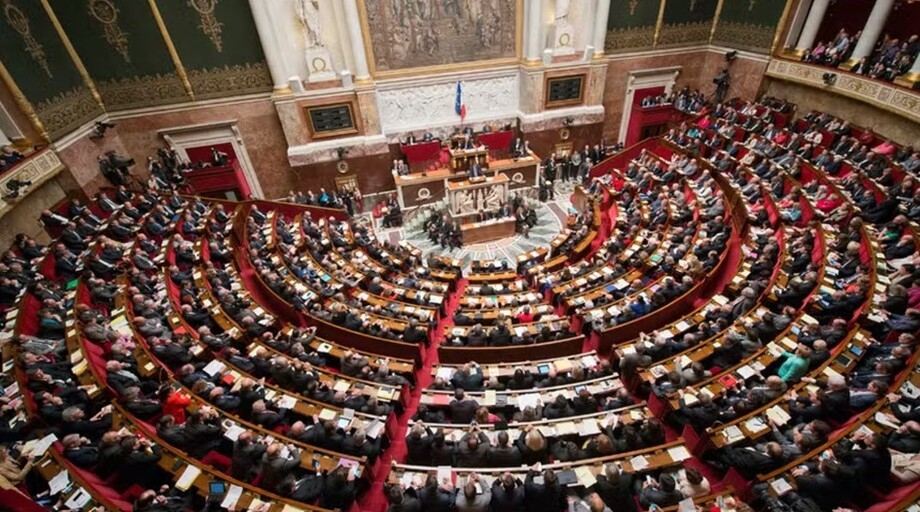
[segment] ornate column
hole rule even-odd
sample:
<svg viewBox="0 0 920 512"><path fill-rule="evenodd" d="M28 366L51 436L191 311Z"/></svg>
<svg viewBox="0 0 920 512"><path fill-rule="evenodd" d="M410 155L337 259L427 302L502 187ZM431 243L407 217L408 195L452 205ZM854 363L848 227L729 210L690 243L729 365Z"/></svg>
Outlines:
<svg viewBox="0 0 920 512"><path fill-rule="evenodd" d="M796 49L799 54L803 53L806 49L813 47L818 31L823 20L830 0L814 0L805 22L805 23L796 45Z"/></svg>
<svg viewBox="0 0 920 512"><path fill-rule="evenodd" d="M848 69L857 63L861 58L870 56L881 34L886 22L896 0L876 0L852 54L850 59L845 63L841 64L841 67Z"/></svg>
<svg viewBox="0 0 920 512"><path fill-rule="evenodd" d="M0 63L0 80L2 80L12 94L13 98L17 105L29 120L30 123L38 134L41 140L46 143L50 143L51 139L43 123L37 115L31 103L26 97L16 83L1 60Z"/></svg>
<svg viewBox="0 0 920 512"><path fill-rule="evenodd" d="M280 28L275 25L272 18L272 3L264 0L249 0L250 7L260 40L274 85L275 92L279 94L289 94L291 91L288 80L292 75L291 70L287 68L284 48L280 40Z"/></svg>
<svg viewBox="0 0 920 512"><path fill-rule="evenodd" d="M528 12L525 26L527 43L525 51L525 63L531 65L537 65L542 61L543 47L543 36L542 38L544 4L545 0L533 0L527 3Z"/></svg>
<svg viewBox="0 0 920 512"><path fill-rule="evenodd" d="M367 61L358 8L355 0L344 0L344 7L348 28L349 39L351 44L355 67L353 71L356 82L370 82L370 74Z"/></svg>
<svg viewBox="0 0 920 512"><path fill-rule="evenodd" d="M592 44L594 47L594 58L601 58L605 52L605 44L610 5L610 0L597 0L595 17L595 21Z"/></svg>

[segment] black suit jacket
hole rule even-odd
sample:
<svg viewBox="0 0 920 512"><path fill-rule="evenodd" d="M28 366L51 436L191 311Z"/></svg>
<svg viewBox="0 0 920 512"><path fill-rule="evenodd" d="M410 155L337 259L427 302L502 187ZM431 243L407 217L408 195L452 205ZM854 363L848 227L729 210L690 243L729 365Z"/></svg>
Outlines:
<svg viewBox="0 0 920 512"><path fill-rule="evenodd" d="M637 512L637 507L632 493L633 481L633 474L621 473L619 481L615 483L610 482L604 474L598 475L596 479L595 490L607 506L612 510L626 512Z"/></svg>

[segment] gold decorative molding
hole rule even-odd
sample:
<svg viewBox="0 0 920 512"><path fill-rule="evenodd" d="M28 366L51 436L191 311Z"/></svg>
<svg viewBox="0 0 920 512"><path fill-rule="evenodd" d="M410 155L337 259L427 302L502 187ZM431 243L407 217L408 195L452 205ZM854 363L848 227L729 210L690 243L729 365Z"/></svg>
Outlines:
<svg viewBox="0 0 920 512"><path fill-rule="evenodd" d="M46 128L37 114L31 103L18 86L8 71L4 64L0 60L0 78L11 92L14 100L29 120L31 124L43 141L47 143L51 141Z"/></svg>
<svg viewBox="0 0 920 512"><path fill-rule="evenodd" d="M208 37L218 52L222 52L222 30L223 24L216 18L215 13L216 7L218 0L187 0L187 5L198 13L200 21L199 27L204 34Z"/></svg>
<svg viewBox="0 0 920 512"><path fill-rule="evenodd" d="M660 36L663 24L665 9L667 0L660 0L659 10L654 33L653 46L657 46L659 41Z"/></svg>
<svg viewBox="0 0 920 512"><path fill-rule="evenodd" d="M662 32L656 42L656 46L671 46L692 43L701 43L705 44L708 40L711 24L705 22L685 23L666 25L662 27Z"/></svg>
<svg viewBox="0 0 920 512"><path fill-rule="evenodd" d="M110 110L124 110L185 102L188 97L181 81L176 74L169 73L140 76L131 76L99 82L99 89L105 98Z"/></svg>
<svg viewBox="0 0 920 512"><path fill-rule="evenodd" d="M35 38L32 33L30 21L22 11L10 0L3 0L3 11L8 25L14 30L19 33L23 40L25 50L35 62L37 62L50 79L53 77L43 46Z"/></svg>
<svg viewBox="0 0 920 512"><path fill-rule="evenodd" d="M770 49L774 36L774 28L768 25L759 25L751 23L733 22L729 22L725 21L720 23L712 41L709 42L724 43L745 50L761 53L765 53Z"/></svg>
<svg viewBox="0 0 920 512"><path fill-rule="evenodd" d="M31 155L12 171L5 174L0 179L0 190L6 190L6 185L10 180L27 181L32 183L24 195L14 199L8 200L0 198L0 219L14 207L16 203L22 201L31 192L38 189L41 185L55 176L65 168L55 151L47 148Z"/></svg>
<svg viewBox="0 0 920 512"><path fill-rule="evenodd" d="M823 76L829 68L781 59L773 59L768 64L766 76L810 86L819 89L849 97L894 113L912 121L920 123L920 95L916 92L897 86L849 73L838 73L838 77L834 85L826 85L823 80Z"/></svg>
<svg viewBox="0 0 920 512"><path fill-rule="evenodd" d="M150 8L156 23L175 67L178 75L185 89L187 95L194 101L195 97L192 87L185 69L180 59L174 44L169 34L164 21L156 4L156 0L148 0L148 4Z"/></svg>
<svg viewBox="0 0 920 512"><path fill-rule="evenodd" d="M104 110L105 106L101 97L97 90L94 82L72 44L71 40L64 30L52 8L48 0L41 0L42 5L70 57L78 71L84 83L94 99L100 107Z"/></svg>
<svg viewBox="0 0 920 512"><path fill-rule="evenodd" d="M777 51L782 34L786 28L787 21L795 0L787 0L777 25L773 40L770 47L770 55L775 55L776 51Z"/></svg>
<svg viewBox="0 0 920 512"><path fill-rule="evenodd" d="M46 126L51 139L55 140L79 128L86 123L103 113L99 106L88 89L83 86L79 86L37 103L35 107L36 112Z"/></svg>
<svg viewBox="0 0 920 512"><path fill-rule="evenodd" d="M711 45L719 24L720 18L724 3L724 0L718 0L718 1L714 15L708 41ZM749 7L749 10L753 8L753 0L752 1Z"/></svg>
<svg viewBox="0 0 920 512"><path fill-rule="evenodd" d="M90 15L102 24L104 32L104 37L107 43L121 55L125 62L130 62L130 56L128 46L128 33L124 32L118 23L118 15L119 11L111 0L88 0L88 11Z"/></svg>
<svg viewBox="0 0 920 512"><path fill-rule="evenodd" d="M219 67L190 71L189 78L198 99L205 99L237 95L261 93L271 91L274 86L266 63L262 61L257 63Z"/></svg>
<svg viewBox="0 0 920 512"><path fill-rule="evenodd" d="M643 49L653 46L655 35L655 27L651 25L641 27L633 27L629 28L608 30L605 39L605 52L612 52Z"/></svg>

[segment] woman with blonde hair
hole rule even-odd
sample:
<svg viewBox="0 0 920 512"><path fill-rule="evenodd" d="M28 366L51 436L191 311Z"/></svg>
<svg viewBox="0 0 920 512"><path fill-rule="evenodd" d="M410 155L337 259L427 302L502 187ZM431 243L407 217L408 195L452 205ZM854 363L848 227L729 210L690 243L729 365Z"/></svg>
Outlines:
<svg viewBox="0 0 920 512"><path fill-rule="evenodd" d="M521 453L523 460L526 465L532 465L538 463L544 463L548 462L548 444L545 438L540 431L532 426L528 425L521 433L515 444Z"/></svg>

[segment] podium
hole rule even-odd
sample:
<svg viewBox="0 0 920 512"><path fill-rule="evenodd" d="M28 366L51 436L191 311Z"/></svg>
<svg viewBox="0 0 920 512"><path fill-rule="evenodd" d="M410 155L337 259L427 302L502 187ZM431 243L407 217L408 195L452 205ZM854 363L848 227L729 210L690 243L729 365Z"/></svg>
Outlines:
<svg viewBox="0 0 920 512"><path fill-rule="evenodd" d="M509 178L502 174L493 176L448 183L447 188L449 212L453 218L458 219L475 216L482 212L495 212L508 201L509 189Z"/></svg>

